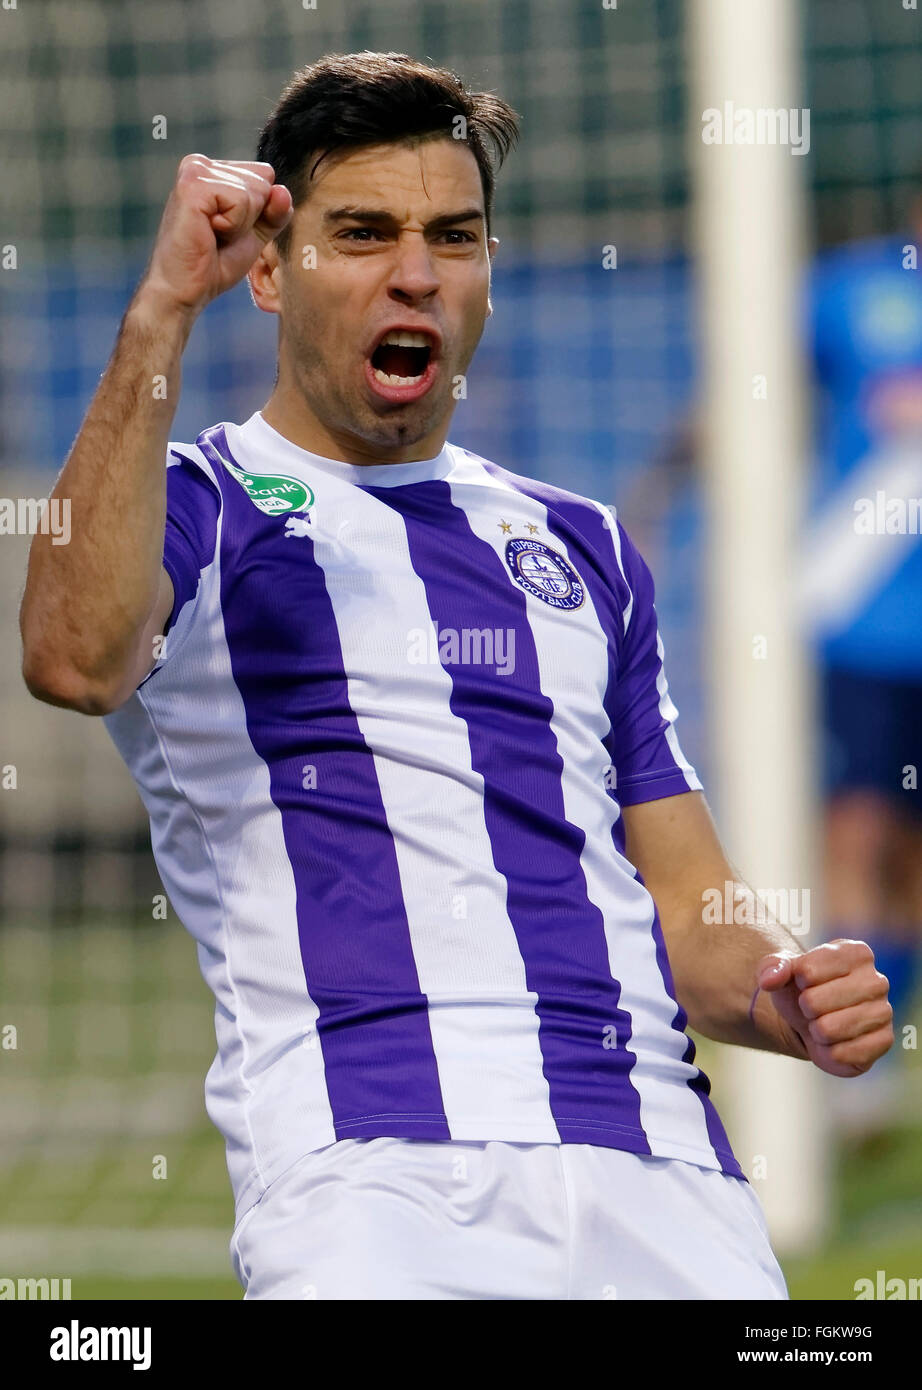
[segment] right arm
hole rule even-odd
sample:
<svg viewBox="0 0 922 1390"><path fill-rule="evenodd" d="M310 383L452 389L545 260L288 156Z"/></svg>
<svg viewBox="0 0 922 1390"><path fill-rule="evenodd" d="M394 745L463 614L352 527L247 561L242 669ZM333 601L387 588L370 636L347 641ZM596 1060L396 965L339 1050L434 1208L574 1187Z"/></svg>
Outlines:
<svg viewBox="0 0 922 1390"><path fill-rule="evenodd" d="M292 202L286 188L274 185L272 167L263 163L224 163L193 154L181 161L175 185L166 206L149 266L123 319L113 354L51 496L70 504L70 541L56 546L51 535L37 531L31 544L26 586L20 613L25 684L36 698L91 715L104 715L123 703L156 664L156 641L174 605L173 586L162 562L166 517L166 452L180 391L182 354L195 319L209 301L242 278L263 247L290 219Z"/></svg>
<svg viewBox="0 0 922 1390"><path fill-rule="evenodd" d="M115 350L52 495L70 502L70 543L54 546L51 535L36 531L30 551L27 582L20 615L25 683L35 697L88 714L102 714L122 703L154 665L154 642L173 606L172 582L162 566L166 505L166 451L180 387L180 357L191 323L168 306L138 296L123 319ZM155 399L153 376L166 376L166 399Z"/></svg>

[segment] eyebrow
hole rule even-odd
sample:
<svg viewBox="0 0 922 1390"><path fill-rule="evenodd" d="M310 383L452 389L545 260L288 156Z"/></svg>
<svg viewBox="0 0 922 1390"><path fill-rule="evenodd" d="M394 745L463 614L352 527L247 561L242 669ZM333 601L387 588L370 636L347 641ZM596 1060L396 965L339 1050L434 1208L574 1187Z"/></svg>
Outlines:
<svg viewBox="0 0 922 1390"><path fill-rule="evenodd" d="M394 228L398 226L398 219L386 209L371 209L356 207L343 207L324 212L323 221L327 225L347 220L368 224L384 225ZM474 207L451 213L442 214L425 224L424 231L436 231L451 226L476 220L481 221L485 216L482 209Z"/></svg>

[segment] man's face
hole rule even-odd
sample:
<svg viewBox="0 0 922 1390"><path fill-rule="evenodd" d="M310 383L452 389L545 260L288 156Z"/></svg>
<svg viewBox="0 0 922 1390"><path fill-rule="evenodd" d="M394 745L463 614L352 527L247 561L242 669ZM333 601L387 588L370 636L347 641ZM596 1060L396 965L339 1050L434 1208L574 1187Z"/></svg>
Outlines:
<svg viewBox="0 0 922 1390"><path fill-rule="evenodd" d="M288 254L280 261L270 243L265 271L250 276L258 304L281 314L279 390L295 392L326 435L359 458L387 461L434 456L441 449L456 402L457 378L466 372L490 312L490 267L497 240L487 243L482 189L478 165L465 143L442 137L413 147L385 144L329 156L318 166L306 199L293 213Z"/></svg>

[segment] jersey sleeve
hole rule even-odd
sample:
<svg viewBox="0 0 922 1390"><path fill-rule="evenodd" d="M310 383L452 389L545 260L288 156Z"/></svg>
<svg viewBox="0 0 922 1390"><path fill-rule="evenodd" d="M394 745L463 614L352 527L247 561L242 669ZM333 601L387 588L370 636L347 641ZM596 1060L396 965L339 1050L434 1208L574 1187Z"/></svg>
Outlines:
<svg viewBox="0 0 922 1390"><path fill-rule="evenodd" d="M670 696L664 669L664 653L654 605L654 584L651 572L620 522L616 522L620 547L620 567L630 593L625 634L621 649L610 715L612 723L610 746L615 774L613 792L622 807L702 788L700 780L680 749L674 725L679 714Z"/></svg>
<svg viewBox="0 0 922 1390"><path fill-rule="evenodd" d="M217 489L201 468L186 456L171 447L167 467L167 507L163 557L163 565L170 577L174 592L174 603L164 628L166 634L172 629L182 609L196 598L202 572L214 559L220 501Z"/></svg>

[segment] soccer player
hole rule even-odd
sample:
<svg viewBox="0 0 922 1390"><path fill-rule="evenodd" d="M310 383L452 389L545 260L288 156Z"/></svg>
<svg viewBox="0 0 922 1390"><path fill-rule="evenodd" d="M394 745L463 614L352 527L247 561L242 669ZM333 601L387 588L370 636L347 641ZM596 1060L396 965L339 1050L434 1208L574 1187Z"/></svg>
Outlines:
<svg viewBox="0 0 922 1390"><path fill-rule="evenodd" d="M843 939L804 953L781 926L716 924L702 917L703 894L740 881L723 853L697 777L677 742L648 568L614 515L596 502L507 471L446 440L460 386L491 310L491 210L496 170L518 134L516 114L496 96L468 91L454 74L396 54L330 56L294 75L263 129L256 163L184 157L145 273L123 320L115 349L54 492L72 499L73 541L61 548L35 535L21 617L26 685L40 699L104 718L149 811L157 866L216 997L217 1056L206 1081L207 1110L224 1135L237 1210L231 1257L248 1298L402 1299L786 1298L759 1204L729 1146L686 1031L803 1058L840 1077L862 1074L893 1042L886 985L866 944ZM193 443L170 442L184 344L200 311L246 274L256 306L279 319L277 382L265 407L245 421L206 427Z"/></svg>

